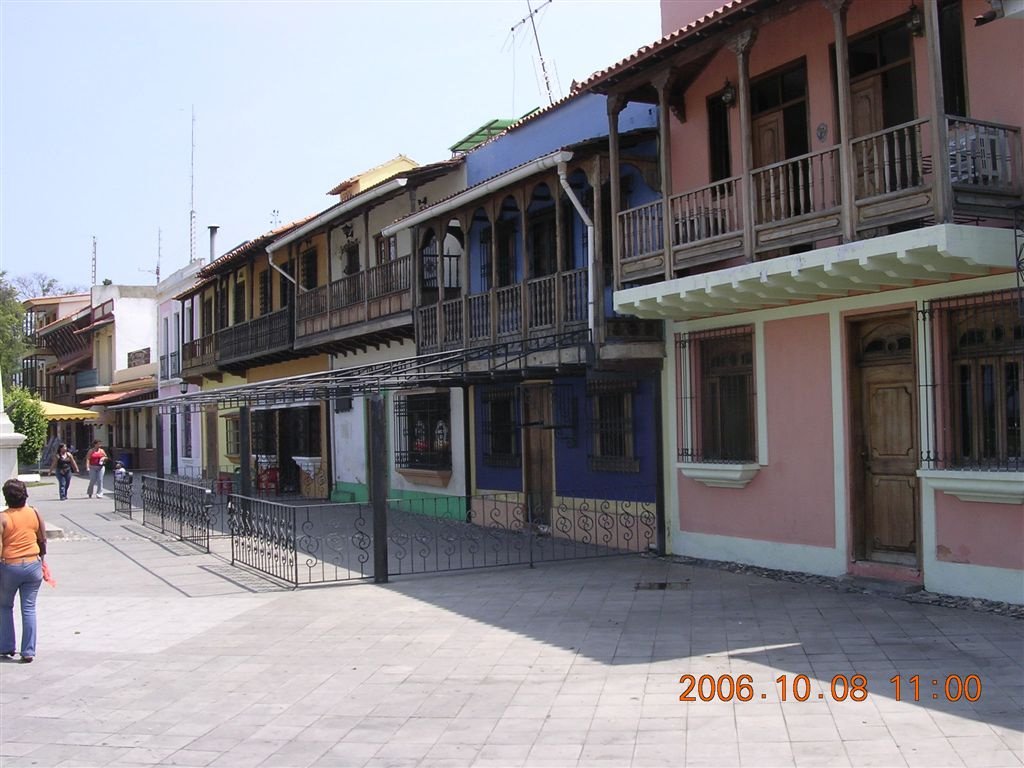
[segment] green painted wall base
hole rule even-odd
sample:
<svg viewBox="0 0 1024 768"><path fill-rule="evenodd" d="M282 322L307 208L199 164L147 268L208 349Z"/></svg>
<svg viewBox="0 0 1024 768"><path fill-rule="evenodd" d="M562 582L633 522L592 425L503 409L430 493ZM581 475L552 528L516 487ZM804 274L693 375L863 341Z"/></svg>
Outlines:
<svg viewBox="0 0 1024 768"><path fill-rule="evenodd" d="M454 520L466 521L466 499L462 496L455 496L397 489L391 488L389 492L389 499L392 507L411 513Z"/></svg>
<svg viewBox="0 0 1024 768"><path fill-rule="evenodd" d="M330 497L331 501L338 502L352 502L369 503L369 492L368 485L359 483L343 482L335 482Z"/></svg>

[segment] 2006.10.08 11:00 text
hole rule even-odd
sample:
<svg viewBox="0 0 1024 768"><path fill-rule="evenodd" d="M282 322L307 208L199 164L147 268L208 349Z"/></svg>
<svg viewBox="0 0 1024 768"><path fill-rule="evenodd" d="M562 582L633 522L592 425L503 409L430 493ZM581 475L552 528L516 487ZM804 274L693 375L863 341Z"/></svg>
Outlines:
<svg viewBox="0 0 1024 768"><path fill-rule="evenodd" d="M979 676L974 674L963 676L953 674L942 678L925 678L923 682L919 674L904 679L897 675L889 679L894 699L900 702L905 696L919 702L923 694L925 699L975 702L981 699L982 684ZM827 697L835 701L865 701L868 695L868 681L864 675L834 675L827 689L815 693L810 678L802 674L791 676L783 674L774 680L780 701L823 700ZM752 675L742 674L735 677L727 674L718 676L706 675L696 676L687 674L681 676L679 682L685 687L678 700L686 702L720 700L745 702L757 699L766 700L770 695L766 692L756 693Z"/></svg>

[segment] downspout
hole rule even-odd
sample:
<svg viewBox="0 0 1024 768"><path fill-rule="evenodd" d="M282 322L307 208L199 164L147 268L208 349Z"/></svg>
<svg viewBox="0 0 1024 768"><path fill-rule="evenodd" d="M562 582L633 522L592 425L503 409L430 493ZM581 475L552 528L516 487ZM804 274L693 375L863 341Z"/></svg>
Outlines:
<svg viewBox="0 0 1024 768"><path fill-rule="evenodd" d="M594 226L593 222L567 181L565 162L560 162L557 167L560 184L587 228L587 243L588 277L587 284L588 326L592 342L596 343L597 338L596 333L595 302L596 290L595 282L597 270L595 268L595 249Z"/></svg>
<svg viewBox="0 0 1024 768"><path fill-rule="evenodd" d="M267 250L267 256L268 266L276 271L295 285L297 291L301 289L296 280L293 276L289 274L273 262L271 253Z"/></svg>

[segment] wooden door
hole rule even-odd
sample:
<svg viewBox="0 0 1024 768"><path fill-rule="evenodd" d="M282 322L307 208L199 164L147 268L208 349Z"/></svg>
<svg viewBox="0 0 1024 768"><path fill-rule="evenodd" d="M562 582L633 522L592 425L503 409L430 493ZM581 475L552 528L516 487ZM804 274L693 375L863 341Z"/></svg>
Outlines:
<svg viewBox="0 0 1024 768"><path fill-rule="evenodd" d="M757 169L783 161L785 157L785 140L783 114L780 110L756 117L752 122L753 166ZM756 223L763 223L773 221L784 216L784 202L787 198L785 174L777 170L755 175L755 199Z"/></svg>
<svg viewBox="0 0 1024 768"><path fill-rule="evenodd" d="M524 449L523 465L524 469L524 489L529 517L535 524L550 525L550 514L553 492L553 443L551 387L548 383L523 384L523 424L522 434Z"/></svg>
<svg viewBox="0 0 1024 768"><path fill-rule="evenodd" d="M919 524L918 513L918 480L916 476L919 460L917 405L913 344L913 316L908 315L865 321L857 326L857 361L856 390L851 394L858 399L859 424L855 424L855 452L859 457L858 488L854 498L859 501L861 518L857 526L863 537L859 551L865 558L907 564L916 563Z"/></svg>
<svg viewBox="0 0 1024 768"><path fill-rule="evenodd" d="M869 135L883 129L884 125L881 76L874 76L859 81L850 86L853 138ZM866 197L884 192L884 170L881 165L883 160L882 137L875 138L854 144L855 177L857 197Z"/></svg>

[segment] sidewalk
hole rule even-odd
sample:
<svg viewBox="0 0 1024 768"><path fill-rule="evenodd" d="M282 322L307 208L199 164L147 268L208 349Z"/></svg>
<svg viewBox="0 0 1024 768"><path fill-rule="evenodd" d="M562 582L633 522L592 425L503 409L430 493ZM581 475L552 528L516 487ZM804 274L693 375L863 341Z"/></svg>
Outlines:
<svg viewBox="0 0 1024 768"><path fill-rule="evenodd" d="M1024 760L1024 622L1003 616L930 606L634 557L406 578L382 586L361 584L287 590L113 513L113 499L84 499L85 482L76 477L68 502L57 502L56 485L30 488L30 502L67 535L50 541L48 558L59 586L41 593L39 655L33 665L0 664L0 764L5 768L24 766L451 766L918 765L1017 766ZM751 675L751 701L680 699L682 675L736 678ZM946 677L975 675L982 683L978 701L946 701ZM866 701L833 701L833 676L866 676ZM795 701L795 676L809 676L808 700ZM666 590L636 590L637 582L672 582ZM902 701L896 701L891 676L902 675ZM913 702L912 675L920 675L920 702ZM780 701L779 675L787 675L787 701Z"/></svg>

